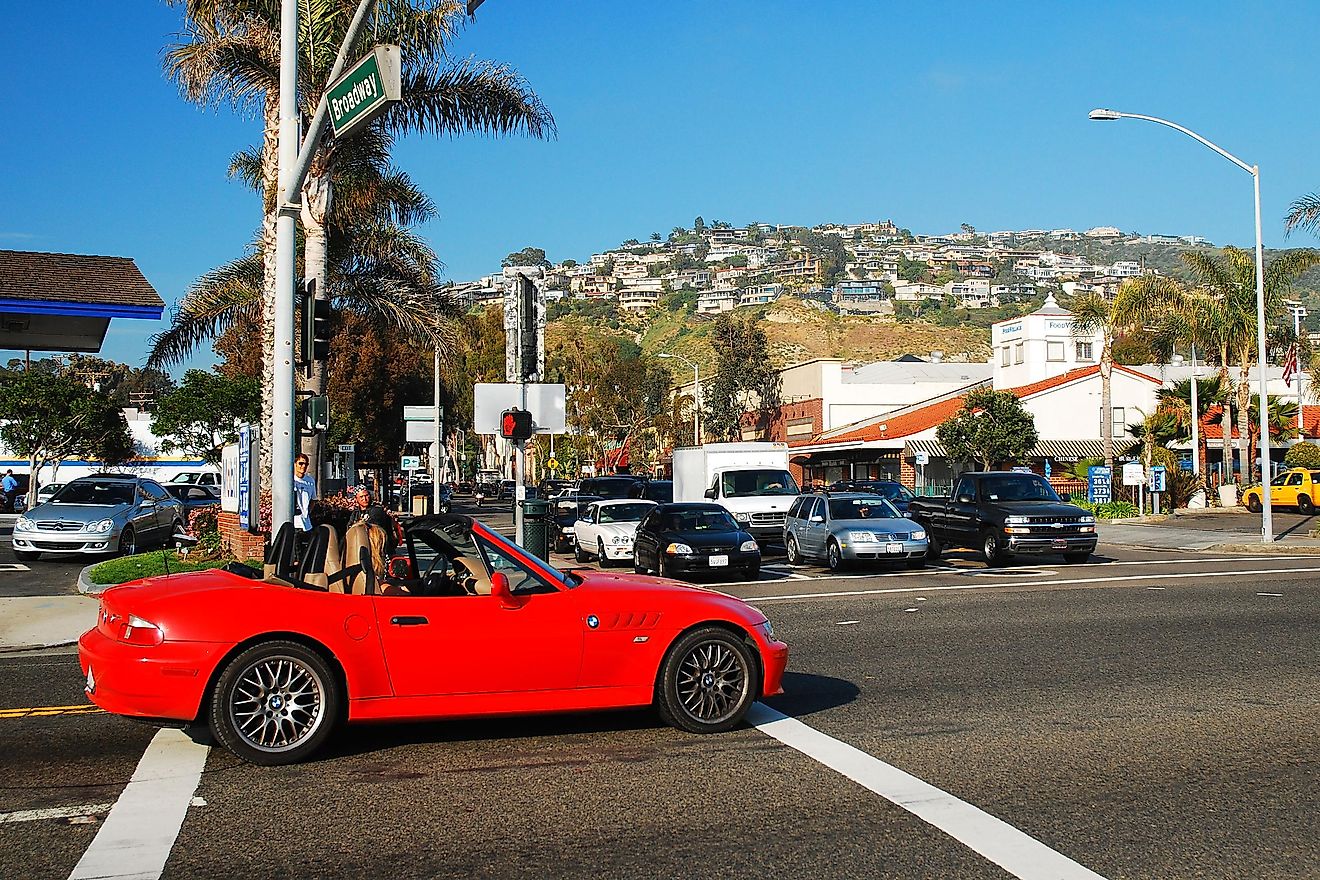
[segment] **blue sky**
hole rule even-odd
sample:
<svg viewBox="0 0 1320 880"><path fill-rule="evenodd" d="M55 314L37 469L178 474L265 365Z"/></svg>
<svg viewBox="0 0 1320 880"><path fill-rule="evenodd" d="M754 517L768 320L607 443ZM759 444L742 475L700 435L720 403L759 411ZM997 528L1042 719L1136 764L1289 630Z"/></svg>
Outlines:
<svg viewBox="0 0 1320 880"><path fill-rule="evenodd" d="M1320 188L1312 53L1320 5L1296 4L1199 2L1127 3L894 4L856 0L623 3L603 1L488 0L453 48L456 55L507 61L523 73L556 117L560 136L554 141L413 138L400 144L395 157L439 205L440 218L423 229L456 280L491 272L505 254L528 245L544 247L551 259L583 259L596 250L703 219L807 224L888 218L919 233L948 232L967 221L982 230L1113 225L1126 230L1204 235L1217 243L1252 243L1251 177L1175 131L1138 121L1090 123L1086 112L1098 105L1174 119L1261 168L1266 246L1314 246L1312 235L1284 236L1281 219L1291 199ZM161 73L160 53L181 27L180 13L162 3L84 1L18 6L10 0L4 74L7 121L0 135L0 248L132 256L170 306L198 275L244 252L259 221L257 198L224 175L229 156L260 138L256 119L187 105ZM113 323L103 355L140 364L146 338L160 327L127 321Z"/></svg>

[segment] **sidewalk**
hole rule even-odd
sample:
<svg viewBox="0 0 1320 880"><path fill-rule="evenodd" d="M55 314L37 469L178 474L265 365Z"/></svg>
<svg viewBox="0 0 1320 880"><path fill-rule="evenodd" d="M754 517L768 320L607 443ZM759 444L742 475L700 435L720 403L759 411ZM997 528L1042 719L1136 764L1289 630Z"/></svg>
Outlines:
<svg viewBox="0 0 1320 880"><path fill-rule="evenodd" d="M13 597L0 598L0 651L7 651L50 647L75 643L80 635L95 624L98 606L97 598L84 595Z"/></svg>
<svg viewBox="0 0 1320 880"><path fill-rule="evenodd" d="M1259 533L1205 529L1177 525L1177 518L1170 518L1160 522L1107 522L1102 520L1097 524L1099 542L1140 549L1173 550L1205 550L1236 553L1295 554L1320 554L1320 538L1311 538L1304 533L1283 535L1270 544L1260 543Z"/></svg>

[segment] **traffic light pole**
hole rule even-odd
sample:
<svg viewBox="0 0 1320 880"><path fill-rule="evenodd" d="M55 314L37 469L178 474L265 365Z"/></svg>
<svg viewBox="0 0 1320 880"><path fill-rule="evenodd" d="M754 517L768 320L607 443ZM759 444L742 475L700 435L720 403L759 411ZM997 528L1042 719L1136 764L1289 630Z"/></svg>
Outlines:
<svg viewBox="0 0 1320 880"><path fill-rule="evenodd" d="M514 474L515 486L514 505L515 541L519 546L523 546L524 536L524 513L523 502L526 498L525 480L526 462L526 440L519 440L514 443ZM527 410L527 389L525 381L520 381L520 409Z"/></svg>

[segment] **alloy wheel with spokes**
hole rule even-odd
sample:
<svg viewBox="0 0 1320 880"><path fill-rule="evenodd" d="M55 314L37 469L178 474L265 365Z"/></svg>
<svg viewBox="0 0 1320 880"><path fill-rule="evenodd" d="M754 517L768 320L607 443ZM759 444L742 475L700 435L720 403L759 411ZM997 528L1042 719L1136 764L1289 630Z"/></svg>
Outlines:
<svg viewBox="0 0 1320 880"><path fill-rule="evenodd" d="M742 720L757 695L758 668L746 642L727 630L719 627L708 627L689 633L672 647L663 664L657 690L657 706L664 720L676 727L696 733L718 732L730 729Z"/></svg>
<svg viewBox="0 0 1320 880"><path fill-rule="evenodd" d="M210 715L210 725L218 741L241 758L256 764L271 765L298 762L316 750L330 733L339 710L339 684L324 659L313 650L294 642L273 641L254 646L233 659L225 668L216 684Z"/></svg>

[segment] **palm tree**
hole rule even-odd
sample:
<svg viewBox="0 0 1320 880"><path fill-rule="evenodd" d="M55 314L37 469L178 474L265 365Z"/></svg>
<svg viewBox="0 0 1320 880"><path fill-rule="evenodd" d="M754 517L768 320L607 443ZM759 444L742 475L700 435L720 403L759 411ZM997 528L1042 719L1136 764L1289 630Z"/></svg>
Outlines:
<svg viewBox="0 0 1320 880"><path fill-rule="evenodd" d="M1157 447L1166 447L1168 443L1177 440L1179 436L1178 419L1172 412L1162 409L1156 409L1153 413L1147 414L1138 409L1143 421L1127 425L1127 433L1136 440L1123 452L1128 455L1139 454L1147 471L1151 466L1153 449Z"/></svg>
<svg viewBox="0 0 1320 880"><path fill-rule="evenodd" d="M1071 304L1073 335L1086 336L1101 335L1100 370L1102 389L1102 407L1101 429L1103 450L1106 467L1113 468L1115 455L1112 419L1112 395L1113 345L1115 337L1122 332L1143 327L1176 303L1183 293L1182 288L1171 279L1161 276L1149 275L1125 283L1111 301L1097 294L1088 294L1077 299Z"/></svg>
<svg viewBox="0 0 1320 880"><path fill-rule="evenodd" d="M1177 381L1170 388L1161 388L1157 393L1159 410L1168 413L1175 421L1177 429L1176 440L1181 441L1191 439L1193 420L1199 424L1221 398L1223 393L1222 377L1217 374L1203 379L1185 379ZM1198 448L1192 451L1200 464L1200 470L1203 474L1206 469L1205 439L1203 434L1198 434ZM1197 412L1192 413L1191 390L1193 381L1197 382Z"/></svg>

